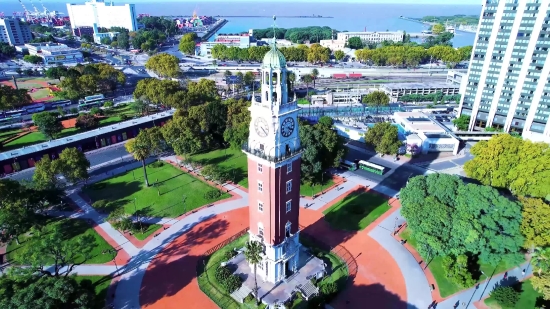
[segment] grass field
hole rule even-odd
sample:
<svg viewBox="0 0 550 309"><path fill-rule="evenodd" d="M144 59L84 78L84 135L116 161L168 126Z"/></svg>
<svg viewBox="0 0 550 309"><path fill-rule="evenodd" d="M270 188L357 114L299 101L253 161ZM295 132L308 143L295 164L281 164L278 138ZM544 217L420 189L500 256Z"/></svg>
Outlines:
<svg viewBox="0 0 550 309"><path fill-rule="evenodd" d="M4 145L3 151L11 150L36 144L48 141L47 137L39 132L33 132L28 134L9 143ZM122 115L126 115L131 118L137 114L128 106L124 106L119 108L113 108L109 113L107 117L101 119L99 127L110 125L116 123L123 121L121 117ZM57 138L62 138L76 134L84 132L76 128L68 128L61 131L61 132ZM0 141L7 139L9 137L3 138L4 134L8 135L8 133L0 132ZM20 131L22 130L13 130L7 132Z"/></svg>
<svg viewBox="0 0 550 309"><path fill-rule="evenodd" d="M212 164L217 165L228 173L232 181L248 189L247 162L247 156L239 149L221 149L195 155L192 157L192 161L199 162L202 166Z"/></svg>
<svg viewBox="0 0 550 309"><path fill-rule="evenodd" d="M10 129L8 130L0 131L0 143L18 134L24 132L20 129Z"/></svg>
<svg viewBox="0 0 550 309"><path fill-rule="evenodd" d="M86 280L90 281L94 287L96 298L96 304L95 309L101 309L105 308L105 302L107 295L108 289L112 280L109 276L75 276L75 280L80 283Z"/></svg>
<svg viewBox="0 0 550 309"><path fill-rule="evenodd" d="M139 240L144 240L156 231L162 227L162 225L155 224L151 224L147 225L143 224L143 232L141 232L141 228L138 222L135 227L138 232L133 234L134 237Z"/></svg>
<svg viewBox="0 0 550 309"><path fill-rule="evenodd" d="M33 92L29 92L29 94L33 100L37 101L46 98L50 97L50 93L49 89L45 88L43 88ZM40 87L42 87L41 85Z"/></svg>
<svg viewBox="0 0 550 309"><path fill-rule="evenodd" d="M81 235L92 235L95 240L95 246L91 254L92 257L86 261L77 261L80 262L85 262L91 264L100 264L108 262L112 260L116 254L112 246L111 246L88 224L84 220L76 219L64 219L47 217L43 217L45 225L44 230L46 232L51 231L57 226L61 227L62 231L64 232L66 241L71 241ZM7 255L8 261L17 261L22 248L29 246L33 246L41 241L39 238L26 235L20 235L19 240L21 244L19 246L14 240L9 243L7 249ZM107 250L112 250L112 253L103 254L103 252Z"/></svg>
<svg viewBox="0 0 550 309"><path fill-rule="evenodd" d="M445 275L445 271L442 265L443 257L439 256L427 261L429 261L428 267L431 271L436 281L442 297L447 297L469 287L462 287L448 280ZM496 268L488 264L478 263L479 268L472 271L482 271L489 276L493 274L501 273L515 266L504 263L499 264ZM405 229L400 233L400 237L406 240L412 247L417 248L417 241L412 237L410 229ZM485 280L485 276L481 275L477 282L481 282Z"/></svg>
<svg viewBox="0 0 550 309"><path fill-rule="evenodd" d="M207 199L204 193L216 189L192 176L177 169L168 164L164 164L160 167L154 167L154 163L147 165L147 174L151 187L145 187L143 171L141 167L127 172L123 174L94 184L83 191L94 201L106 199L111 202L111 208L123 207L128 214L134 214L134 206L142 215L160 217L176 217L184 213L213 202L229 197L231 196L225 193L217 199ZM185 196L185 204L181 203ZM159 184L154 186L155 182Z"/></svg>
<svg viewBox="0 0 550 309"><path fill-rule="evenodd" d="M550 301L546 301L542 298L542 294L538 292L534 289L532 285L531 280L527 280L521 283L521 293L520 298L518 302L514 308L529 309L548 308L550 304ZM510 309L508 308L503 308L497 304L495 300L491 296L485 300L485 304L489 307L493 309Z"/></svg>
<svg viewBox="0 0 550 309"><path fill-rule="evenodd" d="M389 209L388 201L384 197L368 192L357 194L353 194L349 195L341 201L332 206L324 211L325 219L335 228L343 230L349 230L353 231L362 230L374 221Z"/></svg>
<svg viewBox="0 0 550 309"><path fill-rule="evenodd" d="M301 184L300 187L300 195L306 196L310 196L310 197L316 194L318 194L325 190L334 184L334 181L331 179L327 179L329 180L325 180L323 184L319 184L311 185Z"/></svg>

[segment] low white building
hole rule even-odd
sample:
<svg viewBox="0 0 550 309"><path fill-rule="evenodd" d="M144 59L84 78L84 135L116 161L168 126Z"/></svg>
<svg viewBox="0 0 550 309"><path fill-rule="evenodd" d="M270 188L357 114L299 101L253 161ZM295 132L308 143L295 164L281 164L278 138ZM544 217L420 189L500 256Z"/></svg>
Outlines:
<svg viewBox="0 0 550 309"><path fill-rule="evenodd" d="M336 40L320 40L320 45L333 51L340 50L344 50L346 47L346 41Z"/></svg>
<svg viewBox="0 0 550 309"><path fill-rule="evenodd" d="M337 40L340 41L347 42L350 38L355 37L359 37L363 42L370 43L380 43L384 41L399 42L403 42L404 36L403 31L387 32L376 32L368 31L370 32L364 31L366 32L339 32L337 35Z"/></svg>
<svg viewBox="0 0 550 309"><path fill-rule="evenodd" d="M112 42L113 40L113 39L117 37L119 33L117 32L105 32L103 33L94 33L93 38L95 43L97 44L101 44L101 40L104 38L109 38Z"/></svg>
<svg viewBox="0 0 550 309"><path fill-rule="evenodd" d="M396 112L394 115L394 121L403 127L406 132L406 138L408 146L416 145L420 148L422 153L435 152L453 152L454 155L458 154L460 142L453 132L440 123L432 117L420 112Z"/></svg>
<svg viewBox="0 0 550 309"><path fill-rule="evenodd" d="M248 34L219 34L214 41L204 42L200 43L200 56L211 56L211 51L214 46L219 45L224 45L230 47L247 48L251 46L251 36Z"/></svg>
<svg viewBox="0 0 550 309"><path fill-rule="evenodd" d="M25 46L28 50L30 55L35 55L43 58L45 65L61 64L74 63L79 63L83 62L83 56L82 52L76 49L70 48L66 44L50 43L35 43L31 44L25 44Z"/></svg>
<svg viewBox="0 0 550 309"><path fill-rule="evenodd" d="M447 83L460 86L459 91L460 94L464 94L466 89L467 83L467 73L465 72L461 72L454 70L449 70L447 76Z"/></svg>

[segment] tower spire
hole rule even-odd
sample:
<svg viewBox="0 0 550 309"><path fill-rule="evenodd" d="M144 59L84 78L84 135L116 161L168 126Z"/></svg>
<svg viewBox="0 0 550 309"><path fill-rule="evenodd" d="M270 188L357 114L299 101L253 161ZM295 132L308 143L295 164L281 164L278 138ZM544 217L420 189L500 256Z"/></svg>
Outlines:
<svg viewBox="0 0 550 309"><path fill-rule="evenodd" d="M273 22L274 20L273 25L273 46L276 46L276 17L277 16L273 15Z"/></svg>

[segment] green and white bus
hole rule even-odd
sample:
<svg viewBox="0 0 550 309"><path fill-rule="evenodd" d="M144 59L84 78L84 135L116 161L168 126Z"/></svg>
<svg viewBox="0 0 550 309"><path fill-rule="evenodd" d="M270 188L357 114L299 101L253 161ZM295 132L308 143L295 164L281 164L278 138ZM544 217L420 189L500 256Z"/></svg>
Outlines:
<svg viewBox="0 0 550 309"><path fill-rule="evenodd" d="M340 164L341 168L346 169L352 171L358 170L357 163L351 161L345 160L341 160Z"/></svg>
<svg viewBox="0 0 550 309"><path fill-rule="evenodd" d="M107 100L104 96L103 94L95 94L97 95L87 96L83 99L79 100L79 104L78 107L79 111L84 111L89 110L94 107L101 107L106 100Z"/></svg>
<svg viewBox="0 0 550 309"><path fill-rule="evenodd" d="M360 160L358 163L359 168L366 171L374 173L379 175L383 175L384 171L385 171L385 167L369 162L368 161Z"/></svg>

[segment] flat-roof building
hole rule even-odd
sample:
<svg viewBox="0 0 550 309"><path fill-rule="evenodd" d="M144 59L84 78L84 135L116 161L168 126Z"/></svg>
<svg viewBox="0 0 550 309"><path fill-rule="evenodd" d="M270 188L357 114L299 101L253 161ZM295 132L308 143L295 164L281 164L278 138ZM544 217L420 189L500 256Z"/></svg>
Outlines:
<svg viewBox="0 0 550 309"><path fill-rule="evenodd" d="M45 65L72 63L79 63L83 62L83 55L81 51L77 49L69 48L66 44L50 43L33 43L31 44L25 44L25 46L29 52L30 55L35 55L43 58Z"/></svg>
<svg viewBox="0 0 550 309"><path fill-rule="evenodd" d="M406 138L408 146L416 145L421 148L421 153L436 152L452 152L456 155L458 153L460 142L457 136L450 130L433 117L421 112L396 112L394 115L394 121L403 127L406 132Z"/></svg>
<svg viewBox="0 0 550 309"><path fill-rule="evenodd" d="M0 42L8 43L13 46L16 45L21 45L30 42L32 39L32 35L30 30L30 26L26 23L20 20L15 18L8 17L6 18L0 18Z"/></svg>
<svg viewBox="0 0 550 309"><path fill-rule="evenodd" d="M406 95L416 94L421 95L425 95L432 94L440 92L444 95L454 95L459 94L460 88L459 86L454 84L448 83L395 83L383 85L380 89L387 93L390 98L390 102L398 102L401 96Z"/></svg>
<svg viewBox="0 0 550 309"><path fill-rule="evenodd" d="M550 37L548 26L550 22L550 1L520 1L488 0L483 2L479 25L472 52L468 73L466 90L460 103L459 114L470 116L469 130L483 130L490 127L501 129L505 132L518 131L524 138L550 143L550 65L549 57Z"/></svg>
<svg viewBox="0 0 550 309"><path fill-rule="evenodd" d="M92 0L83 4L67 4L67 9L73 31L76 36L75 30L81 27L91 27L95 24L99 27L110 29L112 27L122 27L127 29L130 31L137 31L138 29L137 16L134 4L115 5L110 1L106 3L104 0Z"/></svg>
<svg viewBox="0 0 550 309"><path fill-rule="evenodd" d="M449 70L447 76L447 83L460 86L459 87L459 93L462 94L465 92L467 83L467 73L462 72L454 70Z"/></svg>
<svg viewBox="0 0 550 309"><path fill-rule="evenodd" d="M214 46L219 45L224 45L228 47L246 48L250 47L252 42L251 37L248 33L244 34L222 34L218 35L214 41L210 42L204 42L200 43L200 56L211 56L211 51Z"/></svg>
<svg viewBox="0 0 550 309"><path fill-rule="evenodd" d="M339 32L337 35L337 41L347 42L350 38L355 37L359 37L363 42L372 43L380 43L384 41L399 42L403 42L404 36L403 31L397 31L393 32Z"/></svg>

